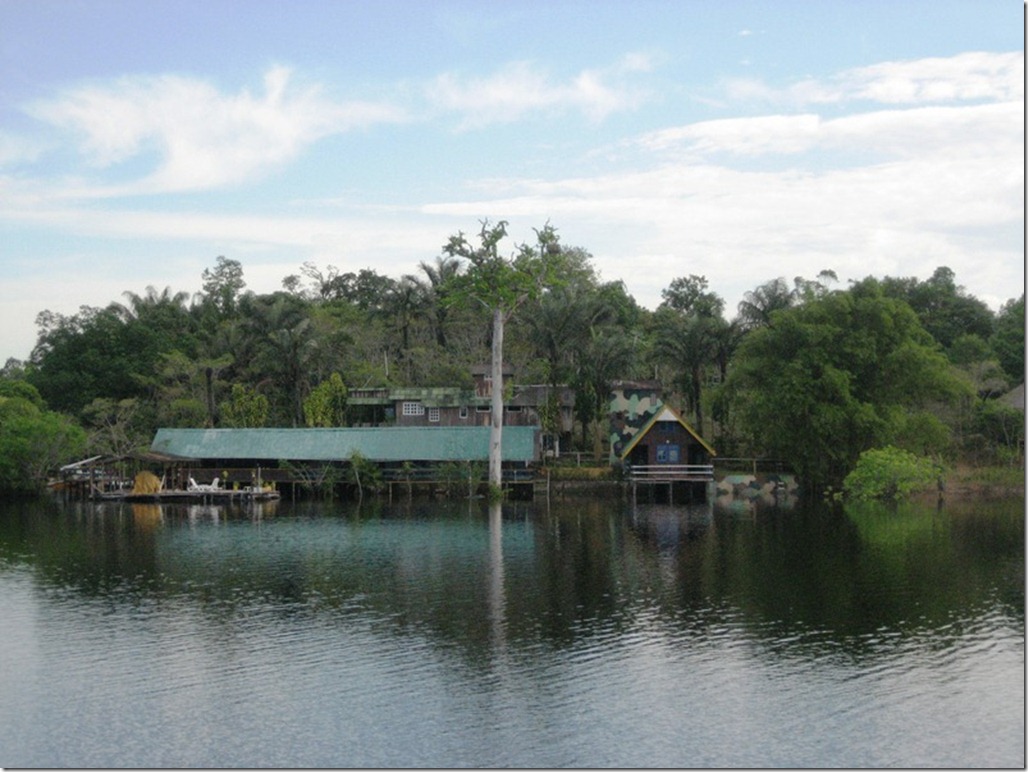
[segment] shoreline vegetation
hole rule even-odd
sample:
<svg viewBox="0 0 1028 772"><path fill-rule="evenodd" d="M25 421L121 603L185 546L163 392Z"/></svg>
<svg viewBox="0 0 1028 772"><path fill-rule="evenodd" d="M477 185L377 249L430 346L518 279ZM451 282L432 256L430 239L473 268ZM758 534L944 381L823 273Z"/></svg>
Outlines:
<svg viewBox="0 0 1028 772"><path fill-rule="evenodd" d="M979 499L1025 498L1026 486L1025 465L985 465L977 466L961 463L945 470L942 477L942 490L937 486L911 493L905 500L921 503L935 503L938 499L956 501L968 501ZM558 464L541 468L557 492L578 491L588 492L599 484L619 484L616 470L610 467L597 465L563 466ZM734 471L715 472L715 478L720 479Z"/></svg>
<svg viewBox="0 0 1028 772"><path fill-rule="evenodd" d="M0 492L39 493L60 466L94 456L144 456L159 428L220 429L386 426L433 415L418 398L388 408L368 401L367 389L451 389L477 396L476 370L490 362L490 473L495 489L499 441L507 410L539 427L543 446L603 459L621 424L653 408L610 399L616 384L634 384L680 414L723 460L772 459L793 471L808 495L851 496L896 500L925 489L931 495L983 496L1024 489L1024 295L1010 299L997 311L964 290L951 269L940 265L929 278L868 276L843 286L831 269L813 279L773 277L746 293L733 318L703 274L672 278L656 310L640 307L622 282L603 281L584 247L564 245L550 223L537 230L535 243L507 243L505 222L482 221L478 237L458 233L429 261L397 280L369 268L353 273L307 263L276 292L258 295L245 289L242 263L221 256L203 275L203 291L195 295L152 287L103 308L82 307L77 315L40 312L38 341L27 361L9 360L0 371ZM545 403L515 404L514 384L550 389ZM477 407L454 420L482 424ZM1020 474L1002 472L1005 464L1020 464Z"/></svg>
<svg viewBox="0 0 1028 772"><path fill-rule="evenodd" d="M941 493L942 499L967 500L978 498L1025 498L1025 466L985 466L975 467L964 464L960 464L946 472L944 476L944 489ZM917 500L935 499L939 496L939 491L926 491L916 495Z"/></svg>

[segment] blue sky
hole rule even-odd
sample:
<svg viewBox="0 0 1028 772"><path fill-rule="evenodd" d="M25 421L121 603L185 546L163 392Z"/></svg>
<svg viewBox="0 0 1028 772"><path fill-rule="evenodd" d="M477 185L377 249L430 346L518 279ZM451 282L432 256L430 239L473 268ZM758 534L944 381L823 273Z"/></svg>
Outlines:
<svg viewBox="0 0 1028 772"><path fill-rule="evenodd" d="M940 264L954 269L959 283L995 308L1024 291L1024 7L1010 0L813 2L671 1L511 2L183 0L0 0L0 360L27 357L36 339L35 317L42 309L69 314L147 290L199 291L202 272L221 255L241 261L249 290L270 293L305 263L400 276L437 256L451 233L477 231L481 220L509 220L512 247L549 221L567 244L587 249L604 280L622 280L638 302L653 309L674 277L700 273L726 301L729 318L745 292L772 278L810 277L834 269L842 283L872 275L929 277Z"/></svg>

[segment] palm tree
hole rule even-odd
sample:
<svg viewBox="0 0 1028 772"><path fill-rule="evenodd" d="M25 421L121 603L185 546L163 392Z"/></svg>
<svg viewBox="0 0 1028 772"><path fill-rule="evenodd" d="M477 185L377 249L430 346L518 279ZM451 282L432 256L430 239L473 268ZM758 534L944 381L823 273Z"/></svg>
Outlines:
<svg viewBox="0 0 1028 772"><path fill-rule="evenodd" d="M409 367L411 360L411 329L420 313L425 309L427 302L424 286L413 276L405 275L388 291L380 314L394 321L399 328L401 340L400 359L408 364L408 378L410 375Z"/></svg>
<svg viewBox="0 0 1028 772"><path fill-rule="evenodd" d="M703 432L703 410L701 401L705 369L708 365L717 364L721 337L727 324L722 318L695 314L685 315L679 314L666 307L656 311L656 325L655 354L657 358L670 364L679 374L677 379L682 388L688 409L693 413L698 430Z"/></svg>
<svg viewBox="0 0 1028 772"><path fill-rule="evenodd" d="M453 279L461 273L462 263L457 257L440 256L435 259L435 265L422 261L418 264L427 277L427 284L421 283L425 290L427 304L431 311L436 342L440 348L446 349L446 323L449 307L450 286Z"/></svg>
<svg viewBox="0 0 1028 772"><path fill-rule="evenodd" d="M302 406L308 384L309 373L314 369L314 360L319 348L311 318L303 301L284 293L278 293L253 306L253 314L247 322L254 354L251 366L261 373L268 375L280 391L286 418L296 427L304 423Z"/></svg>
<svg viewBox="0 0 1028 772"><path fill-rule="evenodd" d="M190 297L189 292L181 292L173 293L170 287L166 287L160 292L152 285L147 285L146 294L142 296L130 291L126 291L121 294L128 300L128 305L117 303L111 304L112 309L126 322L134 320L141 321L146 321L164 316L169 312L176 313L180 312L184 314L187 310L186 303Z"/></svg>
<svg viewBox="0 0 1028 772"><path fill-rule="evenodd" d="M581 424L581 446L586 448L589 425L603 420L606 416L611 383L632 370L637 354L635 344L622 329L610 325L590 328L588 337L578 361L574 382L576 391L575 412ZM596 431L594 445L596 460L600 460L602 426Z"/></svg>
<svg viewBox="0 0 1028 772"><path fill-rule="evenodd" d="M788 308L794 304L796 296L784 279L778 278L767 282L750 291L746 292L743 300L738 305L738 318L744 329L748 330L771 326L771 315L776 311Z"/></svg>

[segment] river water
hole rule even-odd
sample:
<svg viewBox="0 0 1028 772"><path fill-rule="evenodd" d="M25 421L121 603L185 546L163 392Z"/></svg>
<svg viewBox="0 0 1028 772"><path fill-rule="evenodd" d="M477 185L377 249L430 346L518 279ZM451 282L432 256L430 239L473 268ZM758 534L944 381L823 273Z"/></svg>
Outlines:
<svg viewBox="0 0 1028 772"><path fill-rule="evenodd" d="M889 509L634 504L614 498L506 504L492 510L482 501L381 504L279 502L259 509L53 502L0 504L0 765L38 767L355 767L1023 766L1025 762L1024 500Z"/></svg>

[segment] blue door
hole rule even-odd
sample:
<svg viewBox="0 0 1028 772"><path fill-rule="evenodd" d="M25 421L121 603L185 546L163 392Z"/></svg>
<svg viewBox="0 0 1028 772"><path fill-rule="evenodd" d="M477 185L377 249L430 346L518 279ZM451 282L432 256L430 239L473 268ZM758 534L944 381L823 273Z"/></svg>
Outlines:
<svg viewBox="0 0 1028 772"><path fill-rule="evenodd" d="M680 463L680 448L678 445L665 444L656 446L656 460L658 464L676 464Z"/></svg>

